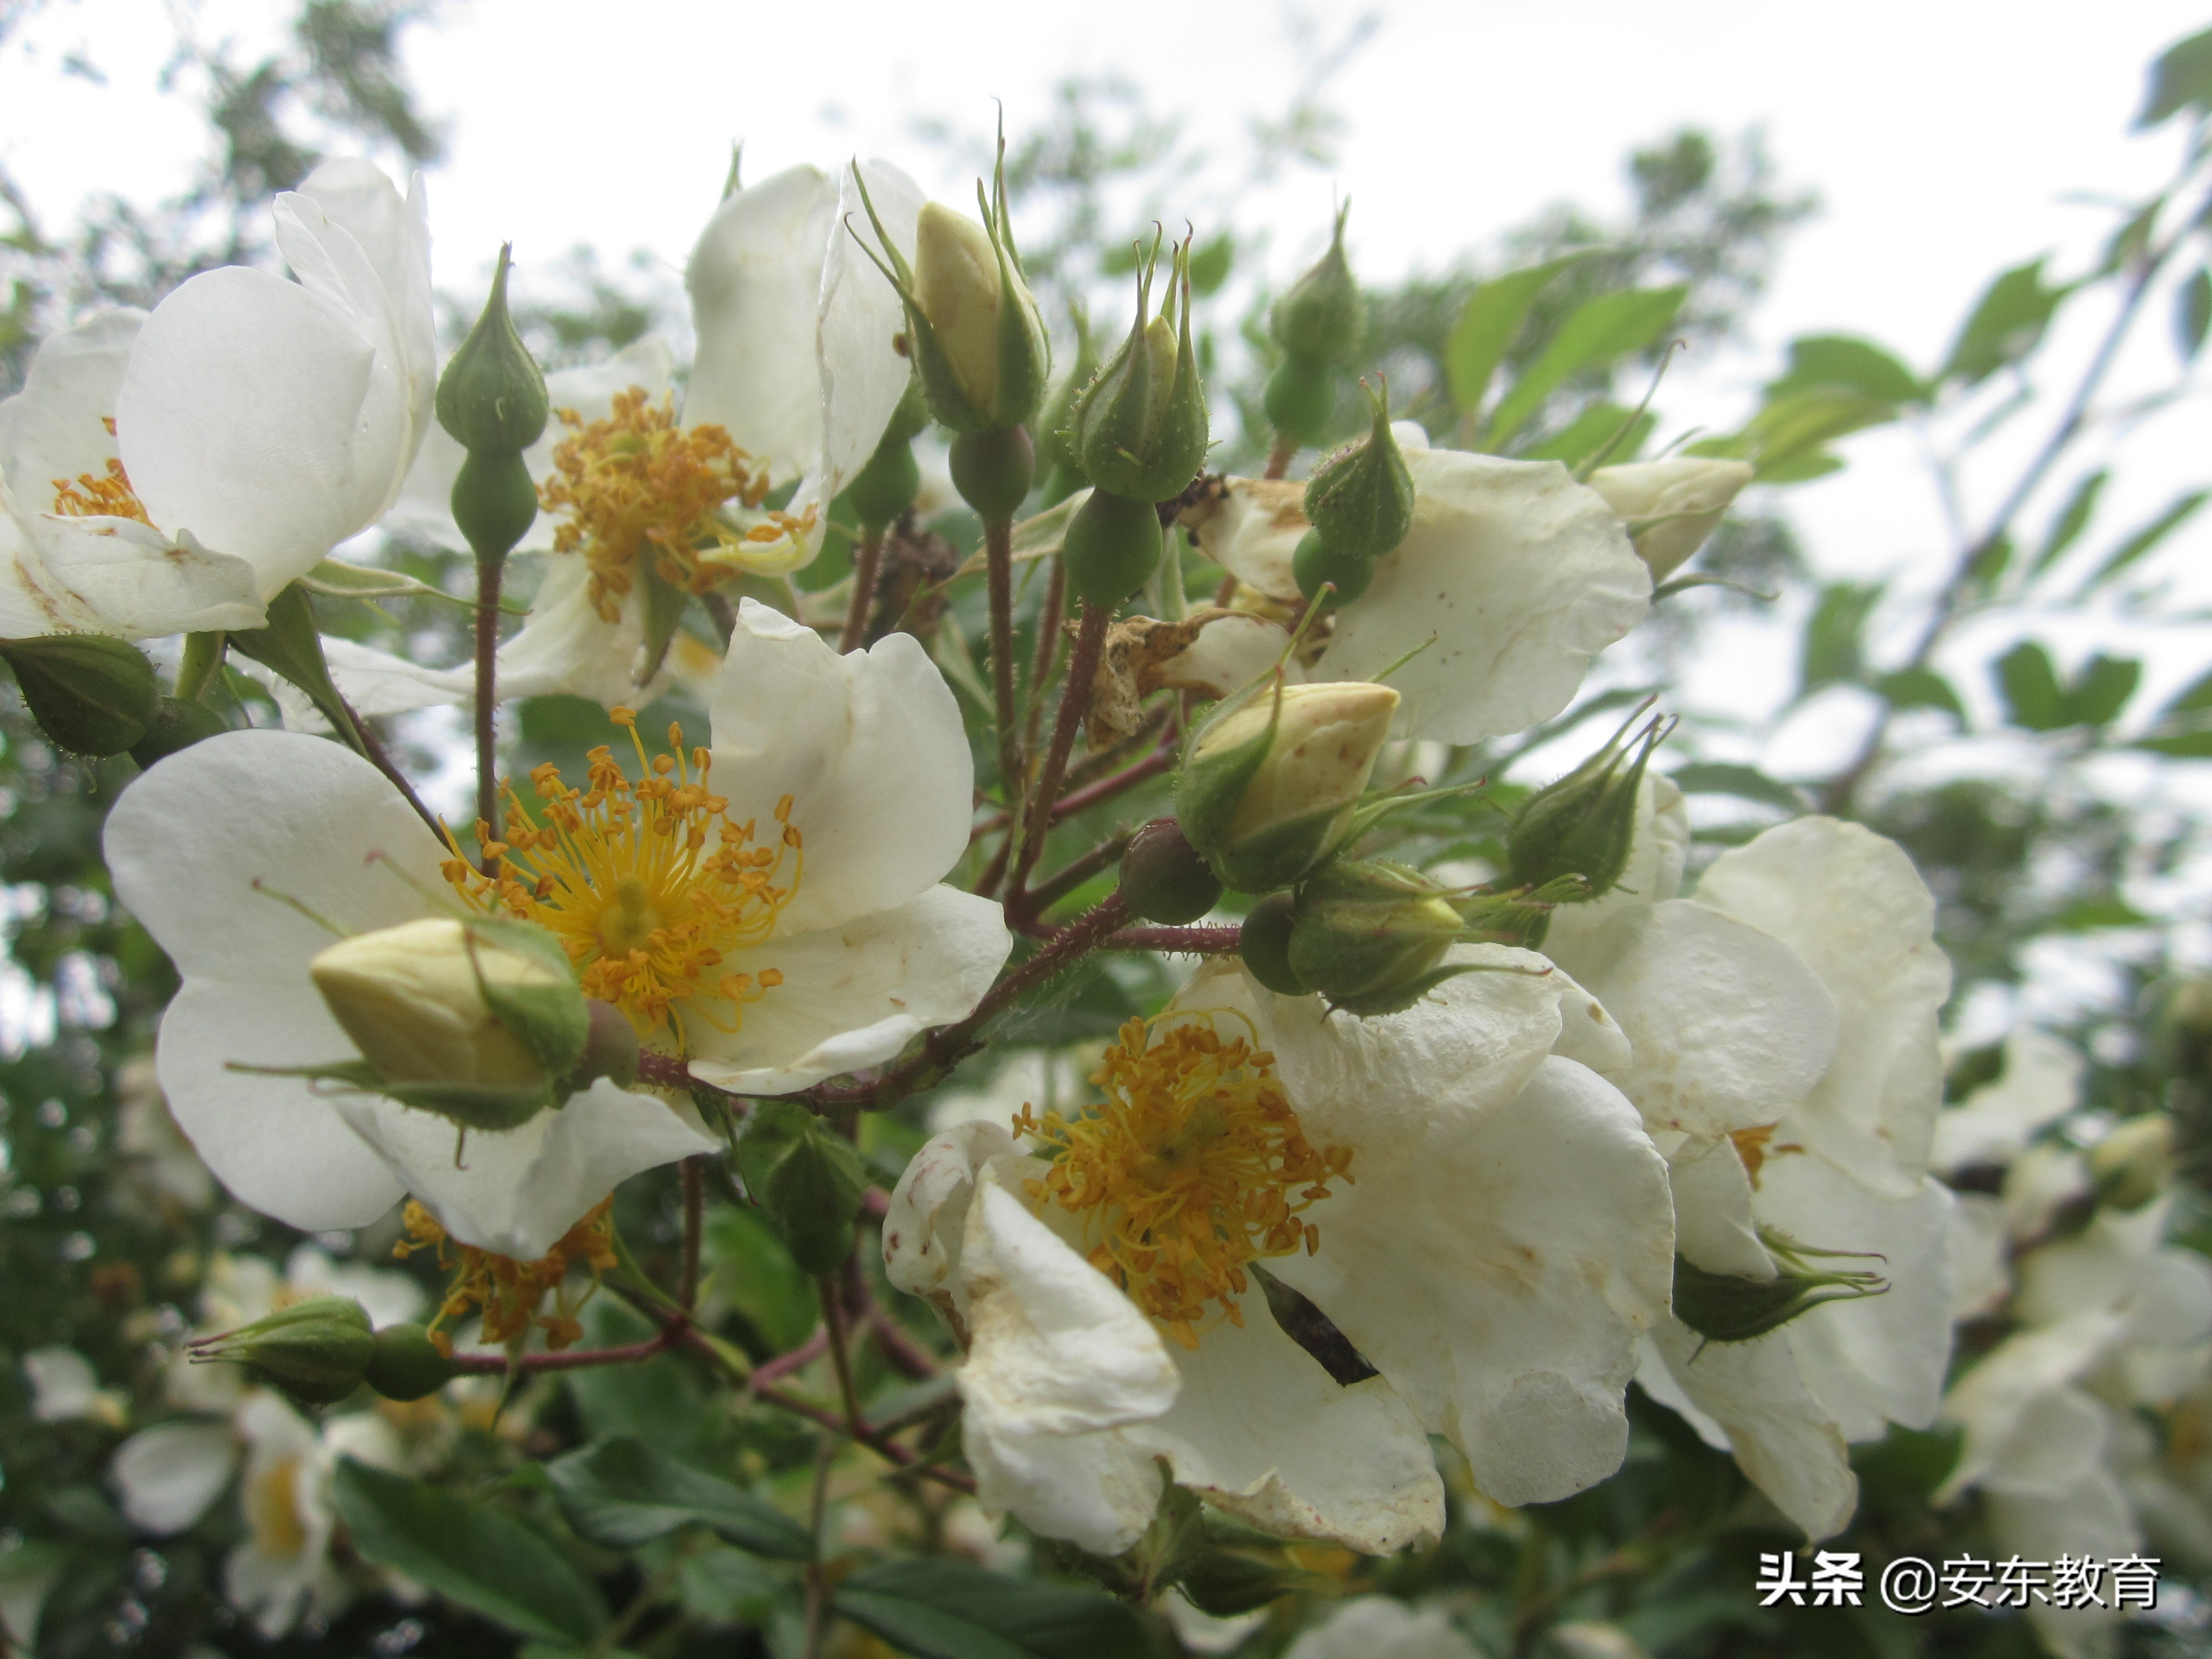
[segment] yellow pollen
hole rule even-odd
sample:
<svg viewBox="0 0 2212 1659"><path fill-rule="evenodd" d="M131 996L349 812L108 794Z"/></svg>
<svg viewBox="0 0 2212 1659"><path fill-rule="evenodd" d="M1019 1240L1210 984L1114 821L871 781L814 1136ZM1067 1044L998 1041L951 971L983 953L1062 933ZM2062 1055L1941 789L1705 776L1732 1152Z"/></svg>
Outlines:
<svg viewBox="0 0 2212 1659"><path fill-rule="evenodd" d="M113 517L131 520L152 527L149 516L136 495L119 459L108 459L104 475L80 474L76 480L58 478L52 481L56 492L52 509L55 514L66 517Z"/></svg>
<svg viewBox="0 0 2212 1659"><path fill-rule="evenodd" d="M650 558L653 572L682 592L702 592L749 565L748 548L806 536L815 522L812 508L800 515L760 509L771 488L766 468L753 469L750 457L719 424L680 428L667 394L656 405L645 388L634 386L615 395L610 416L586 423L573 409L556 411L569 433L555 449L552 472L539 489L545 511L566 515L555 533L557 552L581 552L589 562L588 599L605 621L618 621L622 601L640 579L639 561ZM735 520L732 507L759 518L750 525Z"/></svg>
<svg viewBox="0 0 2212 1659"><path fill-rule="evenodd" d="M299 1513L298 1483L301 1460L296 1455L279 1459L246 1486L242 1504L255 1544L265 1553L281 1559L296 1559L307 1546L307 1534Z"/></svg>
<svg viewBox="0 0 2212 1659"><path fill-rule="evenodd" d="M468 1245L459 1245L458 1264L449 1254L450 1239L440 1222L417 1201L410 1198L402 1213L407 1237L394 1245L393 1255L402 1259L419 1250L432 1249L441 1267L453 1272L448 1291L428 1331L434 1344L450 1357L453 1339L446 1325L464 1320L472 1310L482 1310L482 1340L497 1344L527 1333L533 1326L545 1332L548 1347L556 1352L574 1345L583 1334L578 1314L597 1289L602 1272L616 1265L609 1195L576 1223L544 1257L527 1263ZM592 1282L573 1303L560 1293L550 1315L538 1311L548 1291L562 1291L572 1261L589 1267Z"/></svg>
<svg viewBox="0 0 2212 1659"><path fill-rule="evenodd" d="M555 933L576 967L585 994L619 1006L641 1038L668 1029L681 1044L683 1019L695 1016L723 1032L741 1028L743 1007L782 981L775 969L737 973L723 966L730 954L764 940L799 887L803 866L802 838L789 819L793 799L782 798L768 836L727 817L727 799L708 790L711 757L704 747L684 754L680 728L672 725L667 736L675 755L648 762L630 709L619 708L612 718L629 731L640 775L633 783L605 744L590 751L587 791L570 787L550 763L531 774L538 809L526 807L511 781L504 786L505 821L496 837L480 822L476 835L495 873L482 875L453 848L442 872L476 906L534 922Z"/></svg>
<svg viewBox="0 0 2212 1659"><path fill-rule="evenodd" d="M1803 1146L1794 1142L1774 1146L1769 1144L1778 1126L1765 1125L1733 1132L1729 1136L1738 1152L1752 1185L1757 1189L1763 1164L1768 1158L1803 1152Z"/></svg>
<svg viewBox="0 0 2212 1659"><path fill-rule="evenodd" d="M1309 1143L1273 1073L1273 1057L1237 1036L1224 1041L1205 1014L1152 1033L1145 1020L1128 1021L1091 1079L1107 1098L1072 1118L1048 1110L1040 1120L1026 1104L1015 1127L1046 1143L1054 1160L1042 1177L1025 1183L1032 1201L1054 1203L1079 1218L1088 1257L1177 1343L1194 1348L1211 1303L1234 1324L1243 1323L1237 1299L1249 1286L1247 1263L1317 1249L1319 1229L1298 1217L1328 1194L1331 1179L1350 1180L1351 1148Z"/></svg>

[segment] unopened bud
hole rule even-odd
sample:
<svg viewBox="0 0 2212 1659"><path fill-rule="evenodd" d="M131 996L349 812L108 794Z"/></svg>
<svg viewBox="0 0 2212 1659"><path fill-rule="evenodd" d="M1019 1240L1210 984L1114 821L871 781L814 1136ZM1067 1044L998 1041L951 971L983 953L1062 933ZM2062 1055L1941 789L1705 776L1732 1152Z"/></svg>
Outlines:
<svg viewBox="0 0 2212 1659"><path fill-rule="evenodd" d="M162 696L155 713L138 742L133 744L129 751L142 769L199 741L228 730L228 723L217 711L203 703Z"/></svg>
<svg viewBox="0 0 2212 1659"><path fill-rule="evenodd" d="M1109 609L1115 607L1152 577L1163 556L1164 532L1154 505L1094 489L1071 517L1063 541L1061 556L1070 592L1085 602Z"/></svg>
<svg viewBox="0 0 2212 1659"><path fill-rule="evenodd" d="M2136 1211L2156 1198L2170 1186L2174 1174L2174 1125L2164 1113L2150 1113L2120 1122L2089 1151L2088 1163L2100 1202L2123 1211Z"/></svg>
<svg viewBox="0 0 2212 1659"><path fill-rule="evenodd" d="M1641 715L1641 709L1601 749L1566 775L1527 799L1516 812L1507 831L1508 866L1515 882L1539 888L1566 878L1577 876L1588 884L1584 897L1596 897L1612 890L1627 865L1636 823L1638 791L1652 751L1672 726L1655 718L1632 742L1627 734Z"/></svg>
<svg viewBox="0 0 2212 1659"><path fill-rule="evenodd" d="M997 224L989 228L933 201L923 206L917 226L915 267L915 358L936 416L958 431L1018 425L1036 411L1042 398L1050 352L1036 302L1005 246Z"/></svg>
<svg viewBox="0 0 2212 1659"><path fill-rule="evenodd" d="M928 424L927 404L917 378L910 377L908 388L871 457L847 489L847 497L865 534L878 535L911 507L920 488L920 468L912 451L912 441Z"/></svg>
<svg viewBox="0 0 2212 1659"><path fill-rule="evenodd" d="M949 448L949 470L957 491L987 523L1010 520L1030 490L1035 471L1035 449L1026 428L1015 426L986 428L957 433Z"/></svg>
<svg viewBox="0 0 2212 1659"><path fill-rule="evenodd" d="M486 306L469 335L447 364L437 384L434 407L439 423L467 451L518 454L537 442L547 423L550 403L543 374L516 332L507 309L507 288L512 245L502 246Z"/></svg>
<svg viewBox="0 0 2212 1659"><path fill-rule="evenodd" d="M1289 440L1296 448L1319 443L1327 430L1335 406L1339 371L1330 363L1295 356L1285 357L1273 372L1263 391L1263 411L1279 438Z"/></svg>
<svg viewBox="0 0 2212 1659"><path fill-rule="evenodd" d="M1222 885L1173 819L1157 819L1138 830L1120 861L1119 890L1136 915L1152 921L1176 926L1194 921L1211 910L1222 896Z"/></svg>
<svg viewBox="0 0 2212 1659"><path fill-rule="evenodd" d="M374 1351L362 1380L380 1397L404 1403L424 1398L459 1375L459 1368L423 1326L410 1322L384 1326L374 1332Z"/></svg>
<svg viewBox="0 0 2212 1659"><path fill-rule="evenodd" d="M309 964L310 975L330 1009L380 1083L409 1088L414 1100L422 1086L546 1098L570 1077L582 1054L590 1022L584 1000L550 936L522 924L428 918L345 939L319 953Z"/></svg>
<svg viewBox="0 0 2212 1659"><path fill-rule="evenodd" d="M1326 253L1275 302L1269 324L1275 342L1290 356L1327 364L1340 364L1349 360L1358 349L1365 322L1365 303L1346 257L1344 235L1350 204L1347 201L1337 214L1331 245Z"/></svg>
<svg viewBox="0 0 2212 1659"><path fill-rule="evenodd" d="M1292 557L1291 572L1300 592L1308 600L1319 601L1325 587L1331 591L1334 604L1348 604L1362 596L1371 583L1375 572L1375 561L1330 547L1317 530L1310 530L1299 539Z"/></svg>
<svg viewBox="0 0 2212 1659"><path fill-rule="evenodd" d="M1211 722L1199 738L1179 782L1177 817L1185 834L1229 888L1257 894L1291 884L1336 849L1348 829L1399 705L1399 694L1387 686L1358 681L1274 688Z"/></svg>
<svg viewBox="0 0 2212 1659"><path fill-rule="evenodd" d="M1306 995L1310 990L1290 966L1289 951L1296 920L1296 901L1292 894L1280 890L1259 899L1249 912L1240 929L1238 953L1250 975L1267 988L1281 995Z"/></svg>
<svg viewBox="0 0 2212 1659"><path fill-rule="evenodd" d="M1674 1317L1711 1342L1744 1342L1771 1332L1820 1304L1883 1294L1889 1285L1878 1273L1864 1270L1830 1270L1813 1267L1808 1258L1863 1255L1867 1253L1820 1250L1796 1244L1768 1229L1760 1229L1760 1238L1778 1263L1777 1275L1766 1280L1711 1273L1677 1255L1673 1299Z"/></svg>
<svg viewBox="0 0 2212 1659"><path fill-rule="evenodd" d="M45 733L64 752L89 757L122 754L141 741L159 709L160 696L153 667L143 653L125 641L99 635L76 634L0 641L0 656L13 671L25 705Z"/></svg>
<svg viewBox="0 0 2212 1659"><path fill-rule="evenodd" d="M1146 319L1158 250L1139 272L1135 322L1123 344L1079 396L1071 419L1071 439L1083 472L1097 488L1134 500L1152 502L1173 499L1182 492L1204 464L1208 440L1208 416L1191 340L1188 242L1174 250L1166 295L1159 313ZM1170 319L1180 295L1180 325Z"/></svg>
<svg viewBox="0 0 2212 1659"><path fill-rule="evenodd" d="M1587 480L1624 521L1635 550L1650 568L1654 582L1662 580L1701 549L1728 507L1753 477L1753 466L1741 460L1711 458L1680 458L1599 468Z"/></svg>
<svg viewBox="0 0 2212 1659"><path fill-rule="evenodd" d="M1434 971L1444 953L1462 935L1464 925L1449 890L1409 866L1389 862L1339 860L1321 870L1300 893L1289 946L1289 965L1298 980L1336 1005L1357 1013L1395 1012L1410 1005L1442 980Z"/></svg>
<svg viewBox="0 0 2212 1659"><path fill-rule="evenodd" d="M1309 479L1304 500L1304 514L1332 554L1370 562L1395 550L1411 529L1416 493L1411 473L1390 427L1386 383L1367 392L1373 419L1370 435L1326 461Z"/></svg>
<svg viewBox="0 0 2212 1659"><path fill-rule="evenodd" d="M341 1296L322 1296L299 1302L233 1331L188 1344L194 1363L221 1361L241 1364L256 1377L307 1405L331 1405L344 1399L360 1386L374 1355L375 1341L368 1315L358 1301Z"/></svg>

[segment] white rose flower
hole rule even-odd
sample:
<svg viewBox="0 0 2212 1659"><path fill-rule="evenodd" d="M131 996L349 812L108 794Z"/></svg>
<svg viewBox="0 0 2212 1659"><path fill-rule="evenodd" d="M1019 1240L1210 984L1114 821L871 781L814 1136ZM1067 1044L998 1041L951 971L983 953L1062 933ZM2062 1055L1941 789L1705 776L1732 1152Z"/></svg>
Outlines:
<svg viewBox="0 0 2212 1659"><path fill-rule="evenodd" d="M1328 1018L1316 998L1274 998L1226 963L1200 969L1150 1032L1135 1024L1106 1058L1107 1104L1024 1125L1059 1155L1050 1164L1024 1158L999 1124L973 1121L934 1138L908 1165L884 1224L886 1264L895 1284L933 1301L966 1341L964 1438L986 1505L1012 1510L1036 1530L1107 1553L1127 1547L1153 1516L1165 1457L1177 1480L1260 1528L1384 1553L1440 1529L1443 1500L1425 1436L1440 1432L1462 1447L1489 1495L1512 1504L1559 1498L1609 1474L1626 1445L1621 1398L1636 1334L1662 1316L1672 1244L1662 1164L1620 1095L1583 1066L1547 1055L1559 1036L1563 981L1528 954L1482 945L1465 957L1496 970L1457 977L1405 1014L1367 1021ZM1254 1267L1292 1291L1279 1320Z"/></svg>
<svg viewBox="0 0 2212 1659"><path fill-rule="evenodd" d="M1355 1598L1340 1604L1327 1619L1302 1633L1286 1651L1284 1659L1476 1659L1477 1649L1452 1626L1446 1613L1440 1608L1415 1609L1395 1599L1378 1595Z"/></svg>
<svg viewBox="0 0 2212 1659"><path fill-rule="evenodd" d="M426 204L419 177L404 199L369 162L327 161L275 204L276 244L300 280L228 266L189 278L149 314L114 312L45 343L22 392L0 404L0 550L12 563L0 592L0 629L11 635L92 630L140 638L194 629L258 627L267 600L392 507L429 422L435 372Z"/></svg>
<svg viewBox="0 0 2212 1659"><path fill-rule="evenodd" d="M119 1429L127 1419L128 1396L118 1390L100 1389L95 1370L85 1356L72 1347L56 1346L31 1350L22 1355L21 1364L32 1389L32 1418L40 1423L55 1423L88 1419Z"/></svg>
<svg viewBox="0 0 2212 1659"><path fill-rule="evenodd" d="M1328 647L1308 678L1322 680L1367 680L1423 647L1389 678L1403 697L1396 735L1461 744L1524 729L1558 714L1569 703L1596 653L1626 635L1648 609L1652 581L1611 506L1558 463L1520 461L1419 447L1405 453L1417 494L1412 528L1400 547L1377 560L1370 587L1338 612ZM1204 550L1266 599L1285 604L1299 599L1291 558L1306 529L1300 483L1231 478L1221 498L1186 517Z"/></svg>

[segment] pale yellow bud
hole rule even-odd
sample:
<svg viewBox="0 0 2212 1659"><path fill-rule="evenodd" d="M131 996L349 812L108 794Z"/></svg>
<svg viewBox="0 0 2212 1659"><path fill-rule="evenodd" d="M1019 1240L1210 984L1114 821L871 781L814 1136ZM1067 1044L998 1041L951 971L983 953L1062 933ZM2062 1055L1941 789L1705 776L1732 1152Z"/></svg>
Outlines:
<svg viewBox="0 0 2212 1659"><path fill-rule="evenodd" d="M1035 325L1036 302L1010 260L1005 267L1003 285L1000 257L984 228L966 216L932 201L922 208L916 229L914 295L969 404L992 425L1012 424L1034 411L1035 396L1024 409L1006 407L1010 394L1018 402L1033 378L1042 386L1042 367L1032 376L1025 364L1015 376L1002 377L1001 307L1009 301L1024 309L1023 340L1036 333L1042 356L1042 325Z"/></svg>
<svg viewBox="0 0 2212 1659"><path fill-rule="evenodd" d="M2137 1211L2167 1189L2174 1176L2174 1138L2172 1121L2162 1113L2151 1113L2124 1121L2112 1128L2088 1153L2089 1167L2101 1200L2117 1209Z"/></svg>
<svg viewBox="0 0 2212 1659"><path fill-rule="evenodd" d="M478 937L471 946L463 923L434 917L349 938L322 951L308 964L311 976L336 1019L380 1078L393 1084L469 1085L502 1089L528 1089L545 1083L546 1073L518 1036L498 1022L487 1005L479 980L497 990L538 991L562 984L548 966Z"/></svg>
<svg viewBox="0 0 2212 1659"><path fill-rule="evenodd" d="M1686 457L1600 468L1587 481L1630 527L1633 546L1650 568L1654 581L1663 580L1701 548L1727 508L1753 476L1753 469L1743 461L1715 458Z"/></svg>

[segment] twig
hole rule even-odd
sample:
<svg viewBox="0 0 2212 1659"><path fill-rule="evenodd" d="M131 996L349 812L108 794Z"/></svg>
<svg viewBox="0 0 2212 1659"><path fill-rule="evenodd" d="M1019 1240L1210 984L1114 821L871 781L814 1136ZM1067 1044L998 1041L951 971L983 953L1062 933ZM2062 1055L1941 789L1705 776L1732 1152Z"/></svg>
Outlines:
<svg viewBox="0 0 2212 1659"><path fill-rule="evenodd" d="M1035 913L1041 913L1119 860L1133 837L1134 830L1125 829L1115 832L1086 853L1080 854L1027 894L1027 906Z"/></svg>
<svg viewBox="0 0 2212 1659"><path fill-rule="evenodd" d="M1076 732L1090 706L1092 686L1113 614L1109 607L1084 601L1080 623L1052 734L1026 817L1026 827L1017 823L1009 833L1023 834L1021 851L1012 865L1009 885L1009 907L1018 908L1028 875L1036 864L1050 827Z"/></svg>
<svg viewBox="0 0 2212 1659"><path fill-rule="evenodd" d="M838 647L841 653L852 652L864 644L869 608L876 589L884 545L884 530L880 527L863 536L854 552L854 590L849 600Z"/></svg>
<svg viewBox="0 0 2212 1659"><path fill-rule="evenodd" d="M848 1346L847 1310L842 1304L842 1289L836 1273L822 1274L817 1282L828 1339L828 1346L845 1414L844 1428L857 1439L866 1436L866 1427L855 1387Z"/></svg>
<svg viewBox="0 0 2212 1659"><path fill-rule="evenodd" d="M987 574L995 732L1000 785L1009 802L1019 799L1023 781L1018 755L1018 733L1012 619L1012 520L1000 518L986 525Z"/></svg>
<svg viewBox="0 0 2212 1659"><path fill-rule="evenodd" d="M1285 477L1291 462L1295 456L1299 447L1295 441L1279 434L1272 446L1262 477L1268 480L1278 480Z"/></svg>
<svg viewBox="0 0 2212 1659"><path fill-rule="evenodd" d="M781 1378L796 1372L821 1357L828 1350L829 1336L827 1325L818 1326L813 1334L798 1347L762 1363L754 1368L750 1379L755 1393L763 1391Z"/></svg>
<svg viewBox="0 0 2212 1659"><path fill-rule="evenodd" d="M442 843L445 838L445 827L425 805L380 739L365 720L340 694L337 698L340 709L352 726L362 752L397 788Z"/></svg>
<svg viewBox="0 0 2212 1659"><path fill-rule="evenodd" d="M1240 949L1241 928L1233 925L1182 927L1144 926L1120 929L1103 939L1100 948L1109 950L1139 950L1173 953L1206 955L1233 954Z"/></svg>

